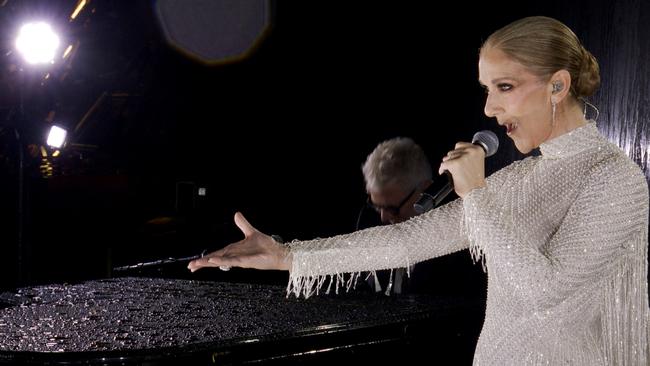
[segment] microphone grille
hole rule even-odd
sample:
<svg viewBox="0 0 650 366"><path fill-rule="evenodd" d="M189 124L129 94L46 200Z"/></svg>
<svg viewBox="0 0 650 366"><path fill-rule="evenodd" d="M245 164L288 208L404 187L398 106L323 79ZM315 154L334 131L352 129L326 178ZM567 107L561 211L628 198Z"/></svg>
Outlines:
<svg viewBox="0 0 650 366"><path fill-rule="evenodd" d="M472 143L481 145L486 152L486 157L492 156L497 151L499 146L499 142L498 138L495 133L489 130L483 130L474 134L472 139Z"/></svg>

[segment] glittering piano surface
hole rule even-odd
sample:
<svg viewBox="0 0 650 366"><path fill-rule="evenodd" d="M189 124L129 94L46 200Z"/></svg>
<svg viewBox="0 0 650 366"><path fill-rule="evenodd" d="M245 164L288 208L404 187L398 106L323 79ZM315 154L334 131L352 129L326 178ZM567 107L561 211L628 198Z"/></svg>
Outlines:
<svg viewBox="0 0 650 366"><path fill-rule="evenodd" d="M425 297L388 298L362 294L333 296L319 296L308 299L286 298L285 288L275 286L144 278L119 278L86 282L73 285L60 284L18 289L11 293L7 292L0 295L0 304L6 307L0 310L0 352L81 352L148 349L164 347L181 347L194 344L248 342L353 324L384 323L399 321L402 317L424 314L434 308L446 308L444 301Z"/></svg>

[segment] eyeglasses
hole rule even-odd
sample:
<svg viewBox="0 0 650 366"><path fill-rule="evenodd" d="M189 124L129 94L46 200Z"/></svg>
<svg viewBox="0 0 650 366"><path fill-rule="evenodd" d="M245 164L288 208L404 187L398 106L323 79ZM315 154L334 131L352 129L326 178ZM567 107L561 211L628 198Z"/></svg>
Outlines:
<svg viewBox="0 0 650 366"><path fill-rule="evenodd" d="M416 187L396 206L382 206L374 204L371 200L371 196L368 196L366 203L372 209L379 213L383 210L388 212L394 216L398 216L403 206L406 204L417 189Z"/></svg>

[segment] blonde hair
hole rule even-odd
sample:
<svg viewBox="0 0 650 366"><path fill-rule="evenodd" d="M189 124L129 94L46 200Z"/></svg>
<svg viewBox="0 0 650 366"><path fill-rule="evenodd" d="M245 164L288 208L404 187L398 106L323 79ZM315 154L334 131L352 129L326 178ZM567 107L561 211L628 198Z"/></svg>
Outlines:
<svg viewBox="0 0 650 366"><path fill-rule="evenodd" d="M385 141L377 145L375 149L370 153L362 167L362 171L364 176L367 191L376 190L380 190L390 183L396 183L409 189L414 188L423 181L432 179L432 170L429 162L422 148L409 138L401 137L397 137Z"/></svg>
<svg viewBox="0 0 650 366"><path fill-rule="evenodd" d="M540 16L534 16L518 20L494 32L485 42L481 48L481 53L488 48L496 48L523 65L541 78L549 78L556 72L560 70L567 70L571 77L571 93L575 98L579 99L593 95L600 85L600 75L598 63L594 56L586 50L572 30L559 21L552 18Z"/></svg>

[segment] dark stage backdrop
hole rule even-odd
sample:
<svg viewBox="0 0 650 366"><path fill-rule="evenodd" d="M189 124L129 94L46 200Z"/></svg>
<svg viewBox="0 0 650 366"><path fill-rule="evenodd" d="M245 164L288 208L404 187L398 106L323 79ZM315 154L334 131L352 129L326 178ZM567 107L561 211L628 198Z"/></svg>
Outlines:
<svg viewBox="0 0 650 366"><path fill-rule="evenodd" d="M3 216L8 228L4 242L10 255L2 258L2 286L67 281L110 276L110 267L172 256L184 256L219 247L241 237L231 217L239 209L261 230L292 240L351 232L365 197L360 166L377 142L396 136L411 136L424 147L435 169L441 156L459 140L469 140L477 129L493 129L501 138L502 146L496 156L487 160L489 173L522 157L494 122L483 116L484 93L477 83L477 55L482 41L494 30L518 18L531 15L550 15L569 24L601 63L603 86L592 102L600 109L599 128L648 172L649 80L650 16L647 2L640 0L604 1L548 2L529 4L452 5L444 10L432 4L380 4L376 2L272 2L273 25L249 58L225 65L204 65L167 45L150 3L110 1L92 3L96 10L87 20L77 61L68 76L27 104L27 115L41 116L53 104L72 127L86 115L86 123L72 138L75 143L98 145L97 150L71 152L51 178L41 178L36 163L28 179L21 280L16 263L16 168L11 141L7 142L3 175L3 200L13 203L4 208ZM196 278L217 278L234 275L209 270ZM157 274L186 275L180 268ZM206 196L197 195L199 187L206 188ZM270 277L256 272L250 277ZM36 99L45 95L47 103Z"/></svg>
<svg viewBox="0 0 650 366"><path fill-rule="evenodd" d="M567 24L574 28L585 44L599 60L602 82L600 90L593 99L594 104L599 108L601 113L598 122L599 130L618 146L643 169L647 180L650 179L650 170L648 163L650 151L650 67L646 61L650 59L650 29L647 25L650 20L650 2L643 0L626 0L614 2L600 2L596 4L586 1L580 1L575 4L560 6L559 14L564 14Z"/></svg>

